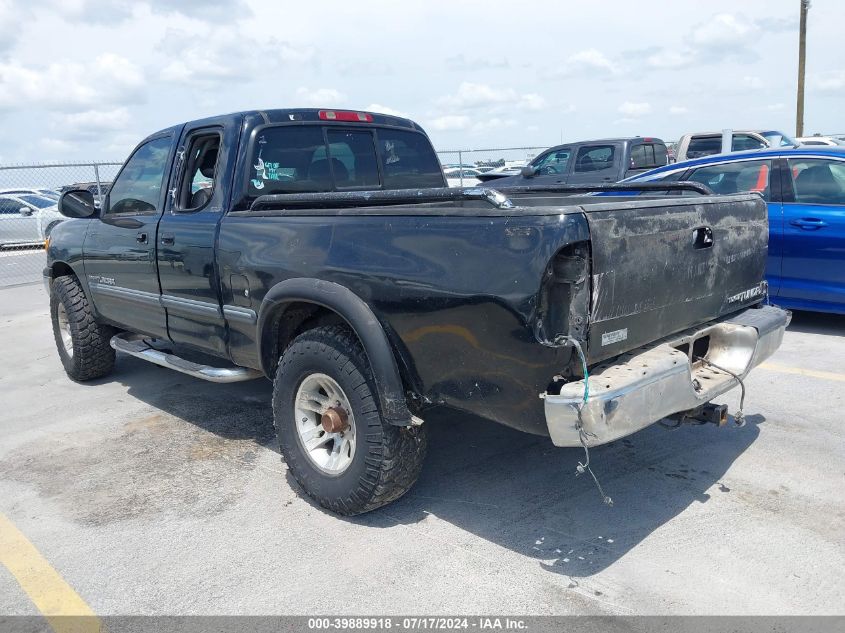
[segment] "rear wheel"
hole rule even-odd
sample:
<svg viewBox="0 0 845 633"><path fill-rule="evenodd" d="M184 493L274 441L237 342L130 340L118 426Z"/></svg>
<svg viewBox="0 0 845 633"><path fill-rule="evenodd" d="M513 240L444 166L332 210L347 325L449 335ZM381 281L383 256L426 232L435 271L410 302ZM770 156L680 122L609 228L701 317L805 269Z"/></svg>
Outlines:
<svg viewBox="0 0 845 633"><path fill-rule="evenodd" d="M376 509L397 499L412 487L420 473L427 446L425 427L398 427L386 422L379 410L372 373L364 350L351 330L344 326L333 325L315 328L297 337L281 357L274 381L273 411L281 452L292 474L307 494L324 507L342 515L354 515Z"/></svg>
<svg viewBox="0 0 845 633"><path fill-rule="evenodd" d="M110 347L109 340L116 333L112 327L98 324L95 320L90 306L81 287L76 279L70 276L62 276L53 281L50 302L52 324L59 357L68 376L75 381L85 381L105 376L112 371L115 360L115 351Z"/></svg>

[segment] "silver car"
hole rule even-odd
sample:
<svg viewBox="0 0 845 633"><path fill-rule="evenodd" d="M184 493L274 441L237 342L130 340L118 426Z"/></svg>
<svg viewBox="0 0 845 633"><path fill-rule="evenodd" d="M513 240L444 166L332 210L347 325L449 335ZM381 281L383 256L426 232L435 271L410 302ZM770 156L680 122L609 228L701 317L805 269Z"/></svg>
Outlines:
<svg viewBox="0 0 845 633"><path fill-rule="evenodd" d="M0 247L12 245L35 244L44 240L56 225L64 219L58 212L56 200L35 194L0 194Z"/></svg>

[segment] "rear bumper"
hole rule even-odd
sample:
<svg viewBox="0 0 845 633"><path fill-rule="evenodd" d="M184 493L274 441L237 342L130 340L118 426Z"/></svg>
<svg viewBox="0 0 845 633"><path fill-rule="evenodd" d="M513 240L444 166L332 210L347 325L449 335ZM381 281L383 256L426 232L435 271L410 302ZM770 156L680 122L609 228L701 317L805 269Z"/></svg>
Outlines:
<svg viewBox="0 0 845 633"><path fill-rule="evenodd" d="M600 445L631 434L657 421L673 414L694 409L736 386L738 381L727 373L692 359L695 342L699 341L699 350L707 343L705 359L727 369L742 378L777 350L791 317L790 312L771 306L746 310L719 321L711 322L625 354L593 369L589 378L589 398L581 412L581 420L591 445ZM552 441L556 446L567 447L581 446L578 428L578 408L583 401L584 384L583 380L566 384L559 395L544 394L545 416Z"/></svg>

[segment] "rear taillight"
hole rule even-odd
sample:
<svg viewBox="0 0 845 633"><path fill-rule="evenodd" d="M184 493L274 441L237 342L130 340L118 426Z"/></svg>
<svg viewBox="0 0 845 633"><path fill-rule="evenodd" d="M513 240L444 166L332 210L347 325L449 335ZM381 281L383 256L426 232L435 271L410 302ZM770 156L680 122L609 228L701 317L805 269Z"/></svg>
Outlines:
<svg viewBox="0 0 845 633"><path fill-rule="evenodd" d="M320 110L318 115L321 120L351 122L373 122L373 116L367 113L347 111L340 111Z"/></svg>

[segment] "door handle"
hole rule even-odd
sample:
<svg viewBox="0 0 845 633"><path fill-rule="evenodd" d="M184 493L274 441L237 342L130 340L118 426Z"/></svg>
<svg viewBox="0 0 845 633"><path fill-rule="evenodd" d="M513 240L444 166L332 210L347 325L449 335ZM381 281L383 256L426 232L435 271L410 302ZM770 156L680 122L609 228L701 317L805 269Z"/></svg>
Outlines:
<svg viewBox="0 0 845 633"><path fill-rule="evenodd" d="M820 219L816 218L803 218L790 221L790 225L798 227L803 229L810 230L816 230L825 226L827 226L827 223Z"/></svg>
<svg viewBox="0 0 845 633"><path fill-rule="evenodd" d="M147 233L143 232L141 232L136 235L136 241L141 244L145 244L148 242L148 238Z"/></svg>
<svg viewBox="0 0 845 633"><path fill-rule="evenodd" d="M161 237L161 243L164 245L173 245L175 241L174 235L172 234L162 234Z"/></svg>

